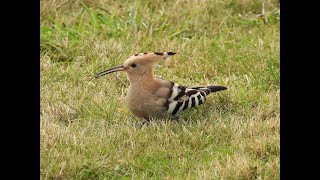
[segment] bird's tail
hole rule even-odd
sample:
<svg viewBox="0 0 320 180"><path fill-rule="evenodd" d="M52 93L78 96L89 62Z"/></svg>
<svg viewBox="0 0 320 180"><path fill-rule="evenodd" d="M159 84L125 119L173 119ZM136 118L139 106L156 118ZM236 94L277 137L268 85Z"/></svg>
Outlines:
<svg viewBox="0 0 320 180"><path fill-rule="evenodd" d="M225 90L227 89L227 87L219 86L207 86L203 87L191 87L191 89L195 89L205 91L207 95L208 94L212 92L215 92Z"/></svg>
<svg viewBox="0 0 320 180"><path fill-rule="evenodd" d="M206 88L208 88L212 91L210 92L215 92L225 90L227 90L227 87L219 86L206 86Z"/></svg>

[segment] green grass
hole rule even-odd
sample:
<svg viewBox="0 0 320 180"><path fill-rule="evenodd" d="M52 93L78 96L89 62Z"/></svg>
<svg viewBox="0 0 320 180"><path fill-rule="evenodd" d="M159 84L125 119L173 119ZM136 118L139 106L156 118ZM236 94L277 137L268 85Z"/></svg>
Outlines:
<svg viewBox="0 0 320 180"><path fill-rule="evenodd" d="M262 11L262 1L243 0L171 1L124 1L87 0L82 3L76 0L56 1L41 0L40 19L40 39L41 106L40 179L258 179L280 179L280 45L280 3L274 0L265 0L265 13L263 17L257 17ZM191 86L206 85L220 85L228 87L229 90L210 95L205 104L182 114L182 123L156 120L145 126L140 126L141 120L133 116L127 108L124 99L129 82L124 74L109 75L88 83L89 79L97 72L121 64L131 55L147 51L173 51L178 53L155 69L155 74L183 85Z"/></svg>

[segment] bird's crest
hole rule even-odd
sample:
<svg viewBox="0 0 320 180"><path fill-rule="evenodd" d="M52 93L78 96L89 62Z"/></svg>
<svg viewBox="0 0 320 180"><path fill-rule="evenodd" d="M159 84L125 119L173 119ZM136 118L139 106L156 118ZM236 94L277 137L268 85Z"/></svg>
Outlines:
<svg viewBox="0 0 320 180"><path fill-rule="evenodd" d="M170 56L172 56L176 54L175 52L146 52L142 53L139 53L134 55L129 58L132 59L145 59L153 61L163 60Z"/></svg>

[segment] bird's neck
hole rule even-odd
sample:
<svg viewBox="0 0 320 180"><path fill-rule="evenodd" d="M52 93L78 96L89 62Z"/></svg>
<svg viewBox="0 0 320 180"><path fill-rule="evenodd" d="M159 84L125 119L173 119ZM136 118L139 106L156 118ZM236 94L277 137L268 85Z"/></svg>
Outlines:
<svg viewBox="0 0 320 180"><path fill-rule="evenodd" d="M146 83L148 84L151 83L155 82L154 76L153 74L153 70L151 69L146 70L143 74L139 75L140 74L133 75L129 75L129 78L128 76L130 83L130 84L137 85L142 85Z"/></svg>
<svg viewBox="0 0 320 180"><path fill-rule="evenodd" d="M141 75L140 80L140 81L145 82L151 82L156 81L154 79L153 70L151 69L147 69L145 73Z"/></svg>

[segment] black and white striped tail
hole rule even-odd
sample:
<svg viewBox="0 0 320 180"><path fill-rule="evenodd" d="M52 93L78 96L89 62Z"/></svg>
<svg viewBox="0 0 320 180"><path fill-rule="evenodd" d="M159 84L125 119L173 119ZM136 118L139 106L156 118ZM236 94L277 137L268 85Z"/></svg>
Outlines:
<svg viewBox="0 0 320 180"><path fill-rule="evenodd" d="M175 117L178 117L181 111L190 108L203 104L206 100L206 96L212 92L223 91L221 90L225 90L228 88L221 86L216 86L196 87L191 87L181 86L177 85L179 84L173 83L172 90L171 94L168 100L167 99L166 107L168 114L169 114Z"/></svg>

